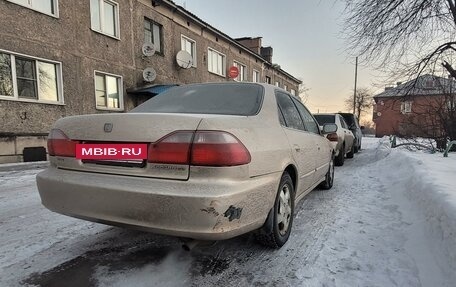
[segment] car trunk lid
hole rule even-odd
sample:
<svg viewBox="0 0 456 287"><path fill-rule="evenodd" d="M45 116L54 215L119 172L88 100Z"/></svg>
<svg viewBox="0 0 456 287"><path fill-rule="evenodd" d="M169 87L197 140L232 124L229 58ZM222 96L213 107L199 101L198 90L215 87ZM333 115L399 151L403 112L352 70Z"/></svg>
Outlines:
<svg viewBox="0 0 456 287"><path fill-rule="evenodd" d="M57 122L54 128L60 130L70 139L82 144L86 143L95 144L110 144L123 143L127 144L140 143L149 144L158 142L161 139L177 130L195 131L201 120L201 115L177 114L132 113L116 114L88 115L70 117L61 119ZM51 158L51 162L60 168L91 172L109 173L130 176L136 176L186 180L189 176L189 164L172 164L147 162L147 160L109 160L77 159L73 157L56 156Z"/></svg>

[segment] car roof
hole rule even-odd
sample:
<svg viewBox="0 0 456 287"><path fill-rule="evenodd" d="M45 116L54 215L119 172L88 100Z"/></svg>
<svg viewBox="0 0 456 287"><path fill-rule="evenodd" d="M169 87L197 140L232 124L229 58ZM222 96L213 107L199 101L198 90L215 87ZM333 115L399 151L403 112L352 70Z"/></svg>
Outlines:
<svg viewBox="0 0 456 287"><path fill-rule="evenodd" d="M345 117L346 116L352 116L356 118L356 115L352 113L338 113Z"/></svg>
<svg viewBox="0 0 456 287"><path fill-rule="evenodd" d="M315 113L312 115L336 115L339 113Z"/></svg>

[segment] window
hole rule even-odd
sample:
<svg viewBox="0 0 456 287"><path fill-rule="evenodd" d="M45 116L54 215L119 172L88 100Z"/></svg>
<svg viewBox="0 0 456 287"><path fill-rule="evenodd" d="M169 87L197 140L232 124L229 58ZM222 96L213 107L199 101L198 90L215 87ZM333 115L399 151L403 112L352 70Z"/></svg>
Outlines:
<svg viewBox="0 0 456 287"><path fill-rule="evenodd" d="M223 54L217 51L210 48L208 48L208 71L212 73L214 73L221 76L225 76L226 74L226 56Z"/></svg>
<svg viewBox="0 0 456 287"><path fill-rule="evenodd" d="M196 42L193 40L183 35L181 35L181 49L188 52L192 57L193 61L192 60L192 65L193 67L197 67L196 46Z"/></svg>
<svg viewBox="0 0 456 287"><path fill-rule="evenodd" d="M58 0L9 0L9 1L39 12L57 17L58 17Z"/></svg>
<svg viewBox="0 0 456 287"><path fill-rule="evenodd" d="M288 88L286 84L284 84L283 87L284 90L288 90L286 89Z"/></svg>
<svg viewBox="0 0 456 287"><path fill-rule="evenodd" d="M107 0L90 0L91 18L91 28L95 31L117 38L119 38L119 17L118 4L115 2Z"/></svg>
<svg viewBox="0 0 456 287"><path fill-rule="evenodd" d="M180 113L203 114L214 114L229 115L252 116L257 114L261 107L264 91L263 87L255 84L241 84L213 83L211 84L196 84L178 87L175 87L159 94L132 110L131 112L142 113Z"/></svg>
<svg viewBox="0 0 456 287"><path fill-rule="evenodd" d="M293 99L293 101L297 108L299 112L304 123L304 125L307 131L312 132L310 133L320 134L320 131L318 125L315 121L310 112L305 107L302 103L295 99Z"/></svg>
<svg viewBox="0 0 456 287"><path fill-rule="evenodd" d="M265 78L265 82L269 84L271 84L271 77L267 76Z"/></svg>
<svg viewBox="0 0 456 287"><path fill-rule="evenodd" d="M280 87L279 82L277 80L275 83L275 86Z"/></svg>
<svg viewBox="0 0 456 287"><path fill-rule="evenodd" d="M323 126L324 124L331 123L335 123L335 116L333 115L327 115L318 114L314 115L314 117L317 121L319 125Z"/></svg>
<svg viewBox="0 0 456 287"><path fill-rule="evenodd" d="M447 100L447 105L448 111L454 111L456 108L456 95L452 95L454 96L449 96Z"/></svg>
<svg viewBox="0 0 456 287"><path fill-rule="evenodd" d="M296 93L294 89L293 89L290 90L291 95L294 95L295 97Z"/></svg>
<svg viewBox="0 0 456 287"><path fill-rule="evenodd" d="M62 91L61 64L45 60L37 59L26 56L11 54L0 51L0 99L6 99L52 103L63 103Z"/></svg>
<svg viewBox="0 0 456 287"><path fill-rule="evenodd" d="M154 44L155 50L158 53L162 54L163 49L162 48L162 25L159 24L148 19L144 20L145 37L144 42L146 43L150 43Z"/></svg>
<svg viewBox="0 0 456 287"><path fill-rule="evenodd" d="M259 82L260 80L260 75L259 71L255 70L253 70L253 73L252 82Z"/></svg>
<svg viewBox="0 0 456 287"><path fill-rule="evenodd" d="M106 109L123 110L123 100L122 77L120 76L95 71L95 85L96 107L98 109Z"/></svg>
<svg viewBox="0 0 456 287"><path fill-rule="evenodd" d="M0 96L10 96L10 97L14 96L12 73L11 56L7 54L1 53L0 54Z"/></svg>
<svg viewBox="0 0 456 287"><path fill-rule="evenodd" d="M276 97L278 105L280 109L285 120L286 125L287 127L304 131L305 129L303 122L297 109L292 100L287 94L283 93L276 93Z"/></svg>
<svg viewBox="0 0 456 287"><path fill-rule="evenodd" d="M233 65L238 68L239 72L238 76L234 79L237 81L246 81L247 79L247 74L246 76L247 69L248 68L244 65L238 62L234 61Z"/></svg>
<svg viewBox="0 0 456 287"><path fill-rule="evenodd" d="M342 127L342 128L347 129L348 129L348 126L345 121L342 117L342 116L339 115L339 120Z"/></svg>
<svg viewBox="0 0 456 287"><path fill-rule="evenodd" d="M412 101L406 101L401 103L401 113L405 114L406 113L411 113L412 107Z"/></svg>

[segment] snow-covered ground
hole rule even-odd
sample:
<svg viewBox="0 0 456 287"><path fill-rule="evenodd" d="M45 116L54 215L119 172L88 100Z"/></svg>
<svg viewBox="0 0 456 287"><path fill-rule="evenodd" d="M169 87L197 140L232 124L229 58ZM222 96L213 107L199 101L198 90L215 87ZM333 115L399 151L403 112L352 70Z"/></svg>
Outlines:
<svg viewBox="0 0 456 287"><path fill-rule="evenodd" d="M52 213L41 206L34 180L39 169L0 171L0 286L222 286L454 286L456 281L456 170L456 153L445 158L439 153L412 152L402 148L390 149L387 139L363 138L363 150L352 160L346 160L345 165L336 169L335 185L330 191L316 190L298 204L292 234L287 244L281 250L273 250L257 245L250 234L208 246L203 246L187 252L181 250L180 242L175 238L111 227L79 220Z"/></svg>

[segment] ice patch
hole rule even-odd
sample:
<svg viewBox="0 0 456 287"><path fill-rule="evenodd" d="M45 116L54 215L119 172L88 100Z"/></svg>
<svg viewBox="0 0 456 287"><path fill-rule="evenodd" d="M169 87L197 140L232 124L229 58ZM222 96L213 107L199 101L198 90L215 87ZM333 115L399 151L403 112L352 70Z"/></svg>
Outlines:
<svg viewBox="0 0 456 287"><path fill-rule="evenodd" d="M120 271L111 272L107 266L99 266L94 273L93 279L97 282L97 286L101 287L132 286L140 287L161 286L166 286L173 287L189 285L191 277L189 271L191 264L191 257L183 251L173 251L160 263L158 265L154 263L146 265L140 268L131 269L127 269Z"/></svg>

